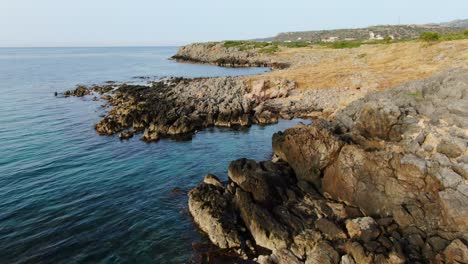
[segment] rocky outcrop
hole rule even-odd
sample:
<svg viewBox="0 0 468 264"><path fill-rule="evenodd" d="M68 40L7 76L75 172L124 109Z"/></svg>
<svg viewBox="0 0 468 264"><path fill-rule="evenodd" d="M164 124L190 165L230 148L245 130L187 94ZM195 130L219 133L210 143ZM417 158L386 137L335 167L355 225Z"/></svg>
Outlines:
<svg viewBox="0 0 468 264"><path fill-rule="evenodd" d="M238 126L248 126L252 124L267 124L276 123L280 117L280 109L264 106L267 101L288 96L289 91L295 88L295 84L289 81L272 79L250 86L240 77L219 77L217 78L198 78L194 79L176 78L171 78L153 82L151 86L137 85L129 85L99 86L87 87L81 86L76 89L63 93L67 95L83 96L94 94L100 94L101 98L108 101L112 108L102 120L95 125L96 132L103 135L112 135L119 133L119 139L127 139L138 133L143 132L142 139L149 142L158 140L162 137L174 137L182 135L188 135L206 127L215 126L229 127Z"/></svg>
<svg viewBox="0 0 468 264"><path fill-rule="evenodd" d="M229 46L224 42L212 42L210 43L194 43L181 47L175 55L171 57L172 59L183 62L188 62L212 64L227 67L268 67L276 69L283 69L288 67L287 63L277 61L267 54L259 52L259 49L254 48L250 49L243 49L239 46Z"/></svg>
<svg viewBox="0 0 468 264"><path fill-rule="evenodd" d="M406 254L400 249L404 241L397 224L390 218L374 220L370 217L364 217L359 209L331 199L326 199L311 186L305 183L299 184L293 170L284 162L275 163L271 161L257 162L251 160L241 159L231 162L228 172L230 182L225 186L210 178L189 193L189 209L196 223L206 232L213 243L223 248L227 247L237 252L245 253L245 258L257 259L258 263L339 263L340 257L346 255L348 260L358 260L364 257L370 261L378 259L390 263L403 263ZM269 254L259 256L259 252L264 252L270 250ZM253 248L247 248L247 244L253 244ZM247 234L241 231L248 230Z"/></svg>
<svg viewBox="0 0 468 264"><path fill-rule="evenodd" d="M229 167L229 181L224 185L215 187L228 194L230 207L225 211L235 215L238 222L237 230L249 230L239 236L241 241L249 240L254 246L253 257L260 263L365 263L468 263L467 255L468 223L467 152L468 140L465 110L461 105L467 105L468 85L468 70L455 69L445 71L427 79L411 82L386 91L372 93L338 112L334 121L317 120L311 125L299 125L273 136L274 161L258 162L244 159L233 161ZM190 210L196 222L202 221L200 215ZM271 251L258 257L261 248ZM203 183L194 192L204 189ZM224 230L224 237L233 232ZM223 220L210 219L216 223Z"/></svg>
<svg viewBox="0 0 468 264"><path fill-rule="evenodd" d="M204 182L199 188L192 190L189 194L189 209L200 228L210 236L210 239L213 243L221 248L239 248L241 244L240 236L236 227L238 221L233 209L232 203L232 198L228 192L226 192L223 186L215 176L211 175L207 175Z"/></svg>

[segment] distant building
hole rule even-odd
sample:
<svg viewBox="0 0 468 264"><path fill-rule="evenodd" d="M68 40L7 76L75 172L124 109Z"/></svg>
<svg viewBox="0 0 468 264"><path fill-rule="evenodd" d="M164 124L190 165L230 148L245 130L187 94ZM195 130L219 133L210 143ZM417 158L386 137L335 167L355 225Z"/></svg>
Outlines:
<svg viewBox="0 0 468 264"><path fill-rule="evenodd" d="M323 42L334 42L338 40L340 38L336 37L330 37L328 38L320 40Z"/></svg>
<svg viewBox="0 0 468 264"><path fill-rule="evenodd" d="M382 40L385 38L379 34L375 34L374 32L370 31L369 34L369 40Z"/></svg>

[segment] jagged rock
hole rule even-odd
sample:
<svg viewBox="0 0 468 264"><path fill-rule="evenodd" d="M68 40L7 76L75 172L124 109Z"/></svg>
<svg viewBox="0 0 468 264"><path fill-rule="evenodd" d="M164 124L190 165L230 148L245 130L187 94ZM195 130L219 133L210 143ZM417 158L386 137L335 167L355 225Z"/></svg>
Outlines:
<svg viewBox="0 0 468 264"><path fill-rule="evenodd" d="M286 249L281 249L273 252L273 254L269 256L268 261L270 262L264 262L262 263L282 264L303 264L303 262L301 261L288 250Z"/></svg>
<svg viewBox="0 0 468 264"><path fill-rule="evenodd" d="M278 223L266 209L254 203L250 197L249 193L245 192L238 188L236 190L234 202L241 218L253 237L257 245L267 248L271 250L287 248L287 246L290 242L289 234L285 227Z"/></svg>
<svg viewBox="0 0 468 264"><path fill-rule="evenodd" d="M142 139L143 140L148 142L152 142L157 141L160 139L158 132L154 131L149 130L151 129L146 129L144 132Z"/></svg>
<svg viewBox="0 0 468 264"><path fill-rule="evenodd" d="M203 182L207 184L209 184L222 188L224 188L224 186L219 179L219 178L212 174L207 174L209 175L206 175Z"/></svg>
<svg viewBox="0 0 468 264"><path fill-rule="evenodd" d="M451 101L459 105L467 94L468 80L468 70L449 70L424 80L415 81L383 92L372 93L338 112L335 121L316 121L311 125L299 125L282 133L274 134L273 141L275 162L259 162L243 159L232 162L229 169L230 184L227 193L233 194L234 211L246 226L256 245L272 250L273 254L258 259L267 263L306 261L304 263L338 263L342 254L342 263L438 263L465 263L466 254L468 189L466 179L468 165L466 155L468 122L463 117L464 112L458 107L449 107ZM268 111L266 103L254 111ZM213 181L213 188L221 188L219 181ZM340 229L344 223L348 234Z"/></svg>
<svg viewBox="0 0 468 264"><path fill-rule="evenodd" d="M218 183L212 184L204 183L189 192L189 210L194 220L203 231L208 234L209 238L213 243L221 248L236 248L241 246L241 237L237 230L237 218L232 206L230 197L228 193L226 193L224 187L220 187ZM213 177L208 177L207 182L213 181Z"/></svg>
<svg viewBox="0 0 468 264"><path fill-rule="evenodd" d="M313 249L319 241L323 239L323 237L320 232L314 230L308 229L296 235L293 239L293 243L291 247L291 251L297 256L303 260L310 251L311 253Z"/></svg>
<svg viewBox="0 0 468 264"><path fill-rule="evenodd" d="M459 239L455 239L457 240L452 241L448 247L442 253L445 263L468 263L468 247Z"/></svg>
<svg viewBox="0 0 468 264"><path fill-rule="evenodd" d="M280 163L275 163L268 161L258 163L253 160L241 159L230 163L228 171L229 178L243 190L251 194L255 202L265 205L271 206L274 204L280 204L282 199L286 194L284 193L286 188L294 183L292 174L293 174L289 167L285 166Z"/></svg>
<svg viewBox="0 0 468 264"><path fill-rule="evenodd" d="M456 191L452 189L447 189L439 193L443 212L451 217L445 220L452 226L456 227L455 229L468 231L468 197L460 192L461 191Z"/></svg>
<svg viewBox="0 0 468 264"><path fill-rule="evenodd" d="M318 229L330 240L346 239L347 237L346 233L338 226L334 223L324 218L320 218L322 219L317 220L315 224Z"/></svg>
<svg viewBox="0 0 468 264"><path fill-rule="evenodd" d="M449 241L438 236L433 236L428 239L428 242L433 250L436 252L440 252L441 251L447 247L449 243Z"/></svg>
<svg viewBox="0 0 468 264"><path fill-rule="evenodd" d="M81 97L92 94L91 93L91 89L88 88L84 86L79 85L76 89L72 90L69 90L64 92L64 96L72 96Z"/></svg>
<svg viewBox="0 0 468 264"><path fill-rule="evenodd" d="M344 246L344 251L354 259L356 263L363 264L368 264L372 263L373 258L373 254L367 254L362 246L357 242L346 242Z"/></svg>
<svg viewBox="0 0 468 264"><path fill-rule="evenodd" d="M339 255L333 247L327 242L323 240L319 242L318 242L316 246L312 249L312 251L308 253L307 257L306 264L338 264L340 260Z"/></svg>
<svg viewBox="0 0 468 264"><path fill-rule="evenodd" d="M360 239L365 242L367 242L376 239L380 234L380 230L377 224L373 218L369 217L361 217L363 218L358 218L346 221L346 227L349 234L351 238L356 238Z"/></svg>
<svg viewBox="0 0 468 264"><path fill-rule="evenodd" d="M129 139L133 137L134 133L134 131L126 131L119 134L119 139L123 140L124 139Z"/></svg>

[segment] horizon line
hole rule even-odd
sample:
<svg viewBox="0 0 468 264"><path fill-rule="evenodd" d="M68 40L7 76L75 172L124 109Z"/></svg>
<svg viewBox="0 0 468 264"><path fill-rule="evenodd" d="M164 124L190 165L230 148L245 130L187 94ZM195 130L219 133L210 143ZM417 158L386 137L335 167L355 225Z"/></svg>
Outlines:
<svg viewBox="0 0 468 264"><path fill-rule="evenodd" d="M184 45L186 44L178 44L176 45L98 45L70 46L0 46L0 49L17 48L17 49L24 48L134 48L155 47L179 47Z"/></svg>

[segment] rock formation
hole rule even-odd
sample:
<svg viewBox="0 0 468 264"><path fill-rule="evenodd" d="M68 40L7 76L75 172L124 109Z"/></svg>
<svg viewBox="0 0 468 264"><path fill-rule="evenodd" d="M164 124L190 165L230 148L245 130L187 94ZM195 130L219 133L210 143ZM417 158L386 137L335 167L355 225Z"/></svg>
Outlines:
<svg viewBox="0 0 468 264"><path fill-rule="evenodd" d="M218 43L195 43L184 46L179 49L176 55L172 56L172 59L184 62L190 62L212 64L220 66L235 67L269 67L277 69L288 68L288 64L279 62L271 58L268 54L260 53L258 49L241 50L239 47L226 47L224 42L220 42Z"/></svg>
<svg viewBox="0 0 468 264"><path fill-rule="evenodd" d="M451 69L422 80L415 81L384 91L371 93L338 112L333 121L317 120L311 125L299 125L273 136L274 161L259 162L243 159L233 161L228 169L229 182L222 184L209 175L202 184L189 193L190 210L194 219L215 245L231 248L246 258L264 263L468 263L468 190L467 186L468 168L468 122L468 71L464 69ZM270 250L268 254L260 253L262 249Z"/></svg>
<svg viewBox="0 0 468 264"><path fill-rule="evenodd" d="M119 133L119 139L127 139L139 132L143 132L143 141L156 141L163 137L172 137L190 134L207 127L214 126L230 127L237 126L248 126L252 124L267 124L276 123L281 116L282 109L270 107L265 103L271 100L286 97L290 90L294 89L295 83L284 80L269 80L249 86L241 77L219 77L217 78L198 78L194 79L178 78L171 78L153 82L151 86L139 85L118 85L94 86L90 87L80 86L74 90L66 91L63 95L83 96L95 93L101 94L101 98L108 101L112 108L102 120L95 125L96 132L103 135L112 135Z"/></svg>

